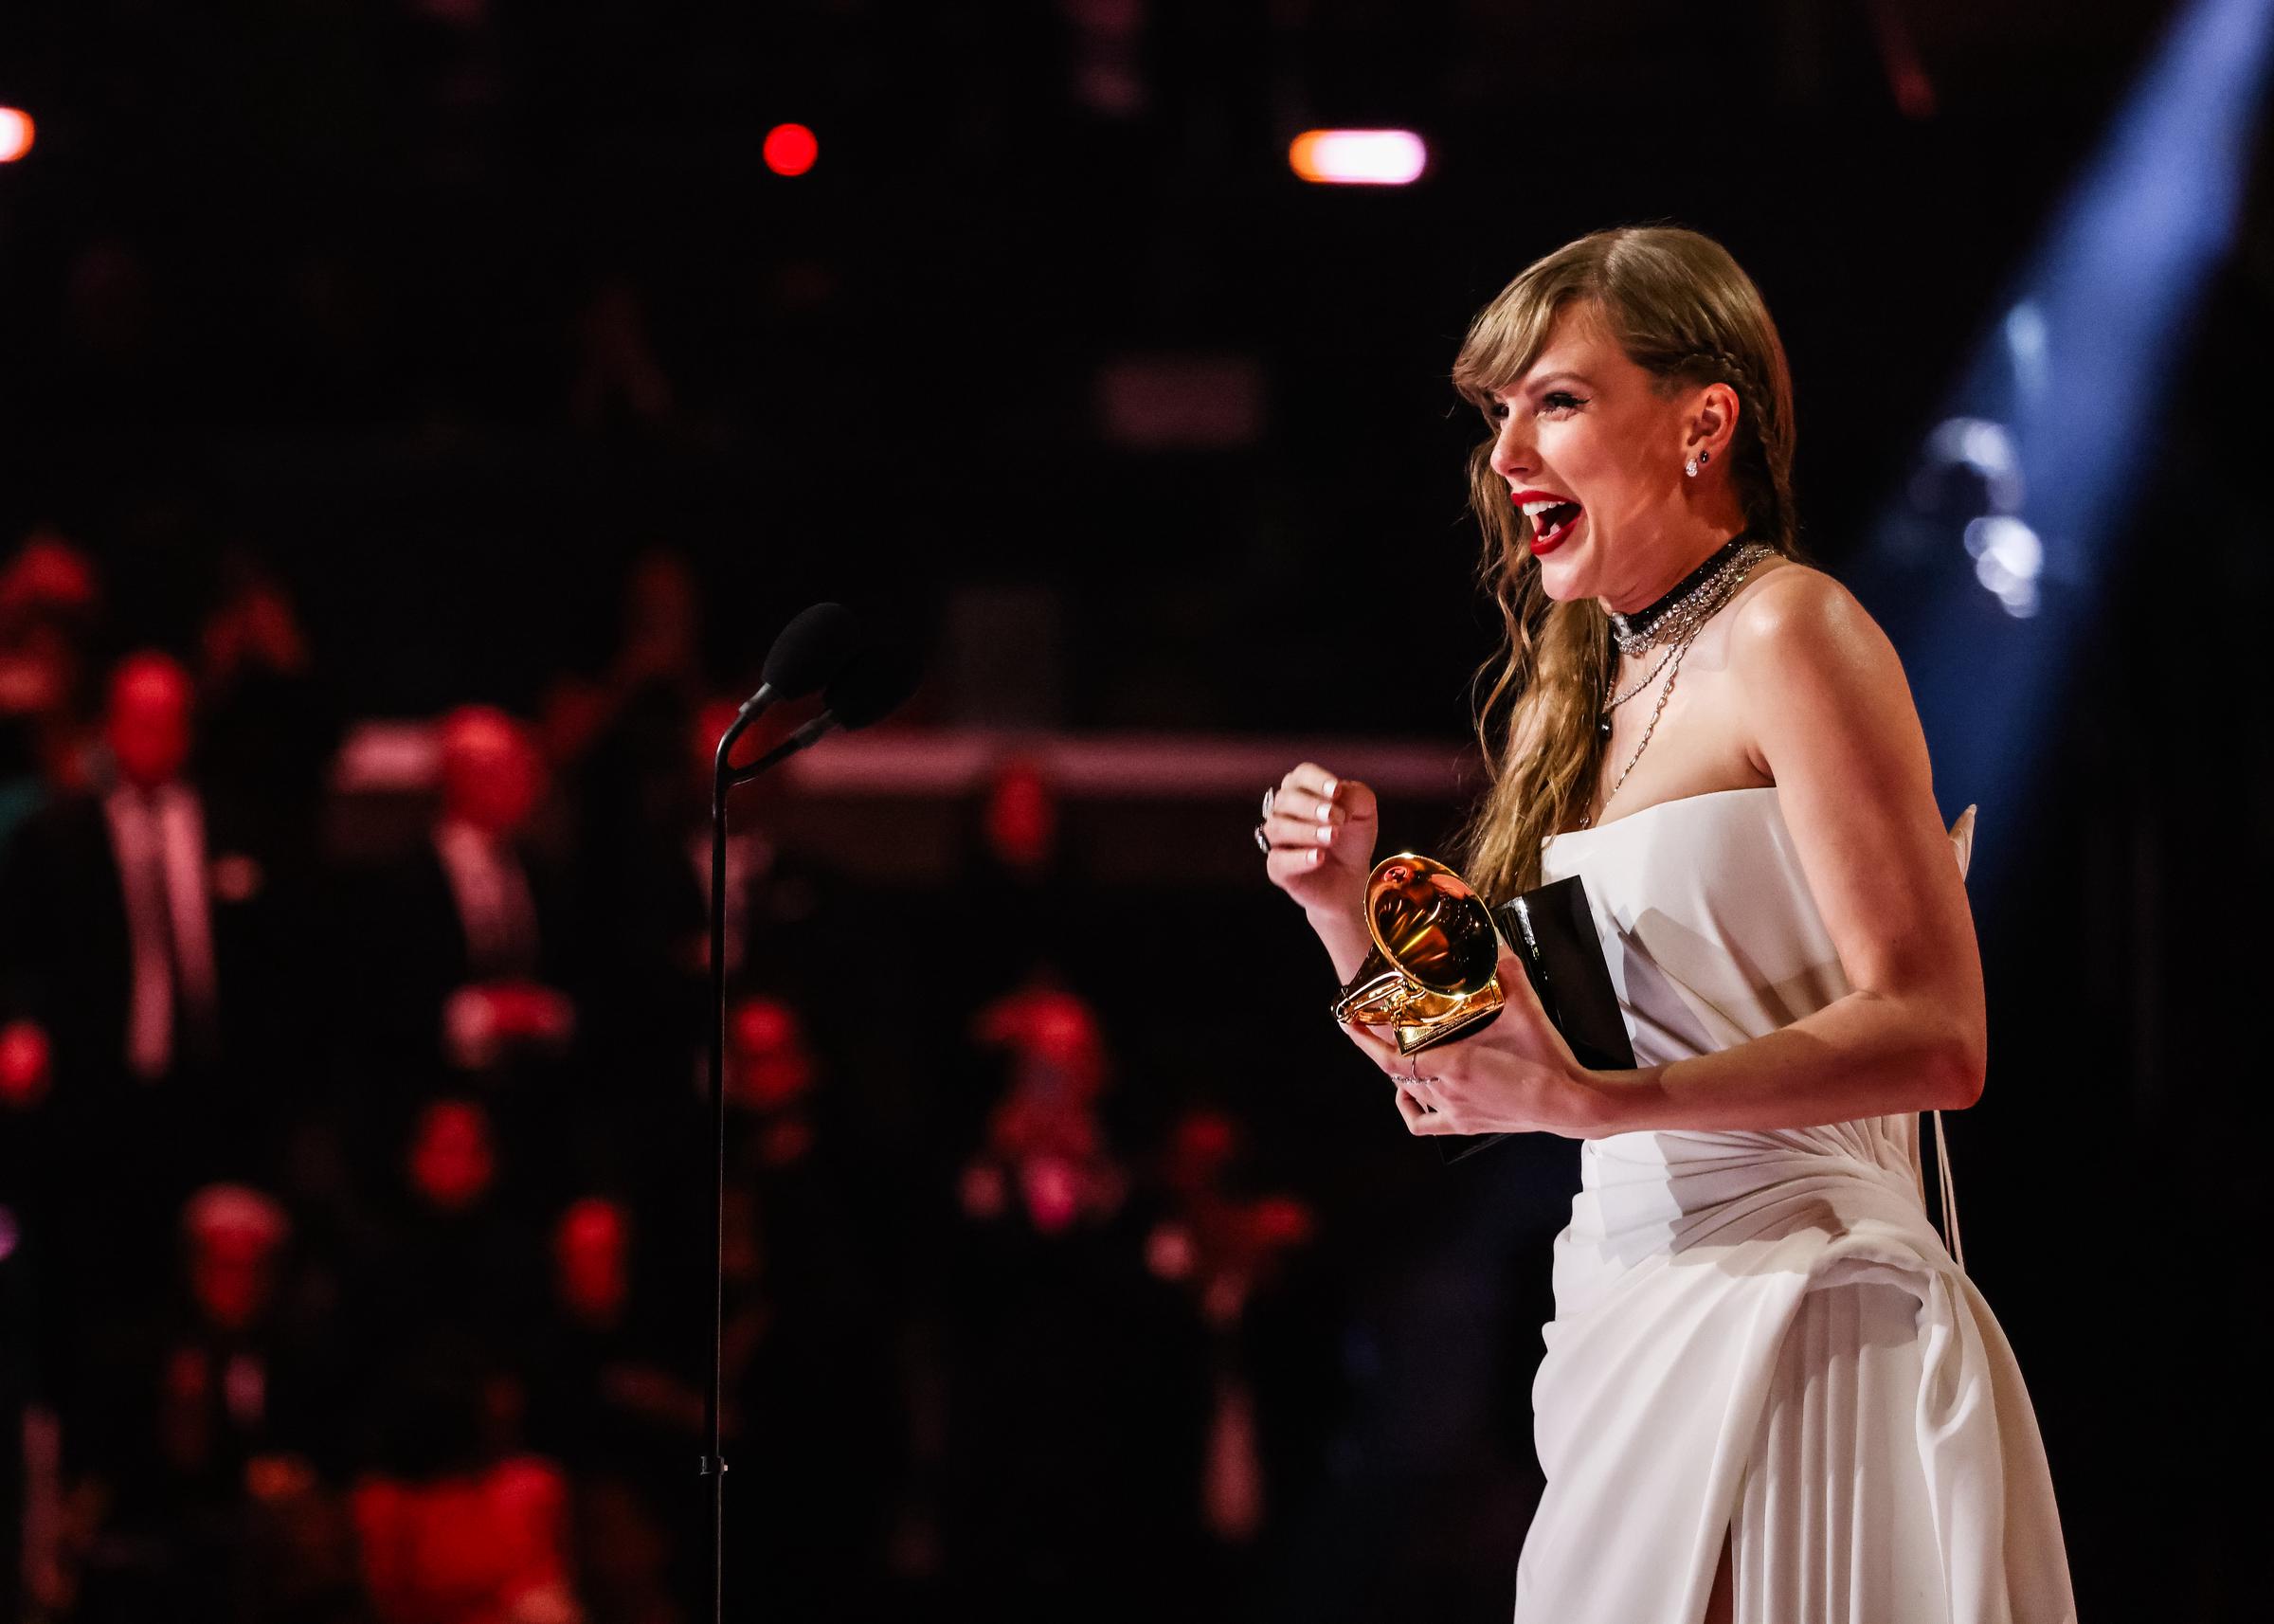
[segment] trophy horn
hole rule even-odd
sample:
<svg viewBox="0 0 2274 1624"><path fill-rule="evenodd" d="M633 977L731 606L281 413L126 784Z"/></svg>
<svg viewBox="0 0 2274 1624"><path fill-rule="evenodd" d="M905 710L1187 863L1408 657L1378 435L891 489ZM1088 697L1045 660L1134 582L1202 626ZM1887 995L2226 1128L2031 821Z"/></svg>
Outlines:
<svg viewBox="0 0 2274 1624"><path fill-rule="evenodd" d="M1489 908L1456 871L1432 858L1408 852L1384 858L1374 868L1365 892L1364 915L1373 947L1355 977L1343 988L1333 1007L1336 1020L1345 1024L1391 1025L1399 1055L1410 1055L1464 1035L1496 1018L1505 1001L1497 973L1499 942Z"/></svg>

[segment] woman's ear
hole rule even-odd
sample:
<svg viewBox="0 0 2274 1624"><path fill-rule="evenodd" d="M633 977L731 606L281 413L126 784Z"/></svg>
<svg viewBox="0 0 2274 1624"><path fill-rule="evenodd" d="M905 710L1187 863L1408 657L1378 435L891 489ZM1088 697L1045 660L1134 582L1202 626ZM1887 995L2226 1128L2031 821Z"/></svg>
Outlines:
<svg viewBox="0 0 2274 1624"><path fill-rule="evenodd" d="M1717 381L1704 386L1692 417L1687 451L1692 455L1702 450L1710 452L1714 458L1725 458L1742 408L1741 400L1735 389L1724 382Z"/></svg>

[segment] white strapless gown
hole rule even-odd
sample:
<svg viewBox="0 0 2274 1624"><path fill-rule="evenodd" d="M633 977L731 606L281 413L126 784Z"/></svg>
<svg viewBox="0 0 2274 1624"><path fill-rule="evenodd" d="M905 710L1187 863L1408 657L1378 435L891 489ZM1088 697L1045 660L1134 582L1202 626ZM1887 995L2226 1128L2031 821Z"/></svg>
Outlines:
<svg viewBox="0 0 2274 1624"><path fill-rule="evenodd" d="M1928 1222L1915 1114L1779 1131L1624 1133L1582 1144L1582 1187L1553 1254L1556 1311L1534 1388L1537 1447L1547 1483L1518 1564L1518 1624L1676 1624L1700 1618L1728 1530L1740 1624L2048 1624L2075 1618L2065 1551L2042 1441L2015 1360L1989 1307ZM1805 879L1773 786L1694 795L1548 840L1543 881L1582 874L1639 1064L1666 1062L1746 1041L1817 1010L1850 990Z"/></svg>

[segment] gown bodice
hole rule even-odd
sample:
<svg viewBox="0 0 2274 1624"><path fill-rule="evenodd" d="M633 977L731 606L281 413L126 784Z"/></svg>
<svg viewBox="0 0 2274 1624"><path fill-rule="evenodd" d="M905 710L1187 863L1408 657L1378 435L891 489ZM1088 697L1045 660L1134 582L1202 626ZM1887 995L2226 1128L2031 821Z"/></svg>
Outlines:
<svg viewBox="0 0 2274 1624"><path fill-rule="evenodd" d="M1542 851L1543 883L1580 874L1638 1065L1668 1063L1726 1048L1779 1029L1832 1003L1851 989L1771 785L1716 791L1662 802L1599 825L1548 837ZM1917 1115L1900 1114L1776 1132L1632 1132L1588 1143L1588 1161L1641 1162L1653 1168L1755 1149L1844 1155L1920 1188Z"/></svg>

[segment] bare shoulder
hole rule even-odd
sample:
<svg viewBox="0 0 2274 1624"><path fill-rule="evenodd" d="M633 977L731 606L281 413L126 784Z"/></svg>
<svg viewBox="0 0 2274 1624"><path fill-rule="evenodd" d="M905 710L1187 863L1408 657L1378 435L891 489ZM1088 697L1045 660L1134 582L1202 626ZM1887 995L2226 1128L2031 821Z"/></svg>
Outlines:
<svg viewBox="0 0 2274 1624"><path fill-rule="evenodd" d="M1787 560L1746 586L1732 604L1728 651L1731 666L1751 688L1763 679L1775 686L1812 675L1829 681L1902 678L1900 662L1888 638L1858 599L1834 577L1811 566Z"/></svg>
<svg viewBox="0 0 2274 1624"><path fill-rule="evenodd" d="M1876 623L1850 591L1833 576L1814 567L1791 559L1764 570L1738 595L1732 606L1732 653L1742 650L1757 655L1774 653L1778 644L1796 640L1879 631Z"/></svg>
<svg viewBox="0 0 2274 1624"><path fill-rule="evenodd" d="M1839 730L1859 733L1858 744L1876 734L1886 747L1908 753L1919 727L1901 660L1886 633L1855 596L1832 576L1814 567L1787 560L1747 586L1732 607L1728 657L1750 724L1749 753L1774 774L1778 743L1794 744L1796 733L1820 748Z"/></svg>

